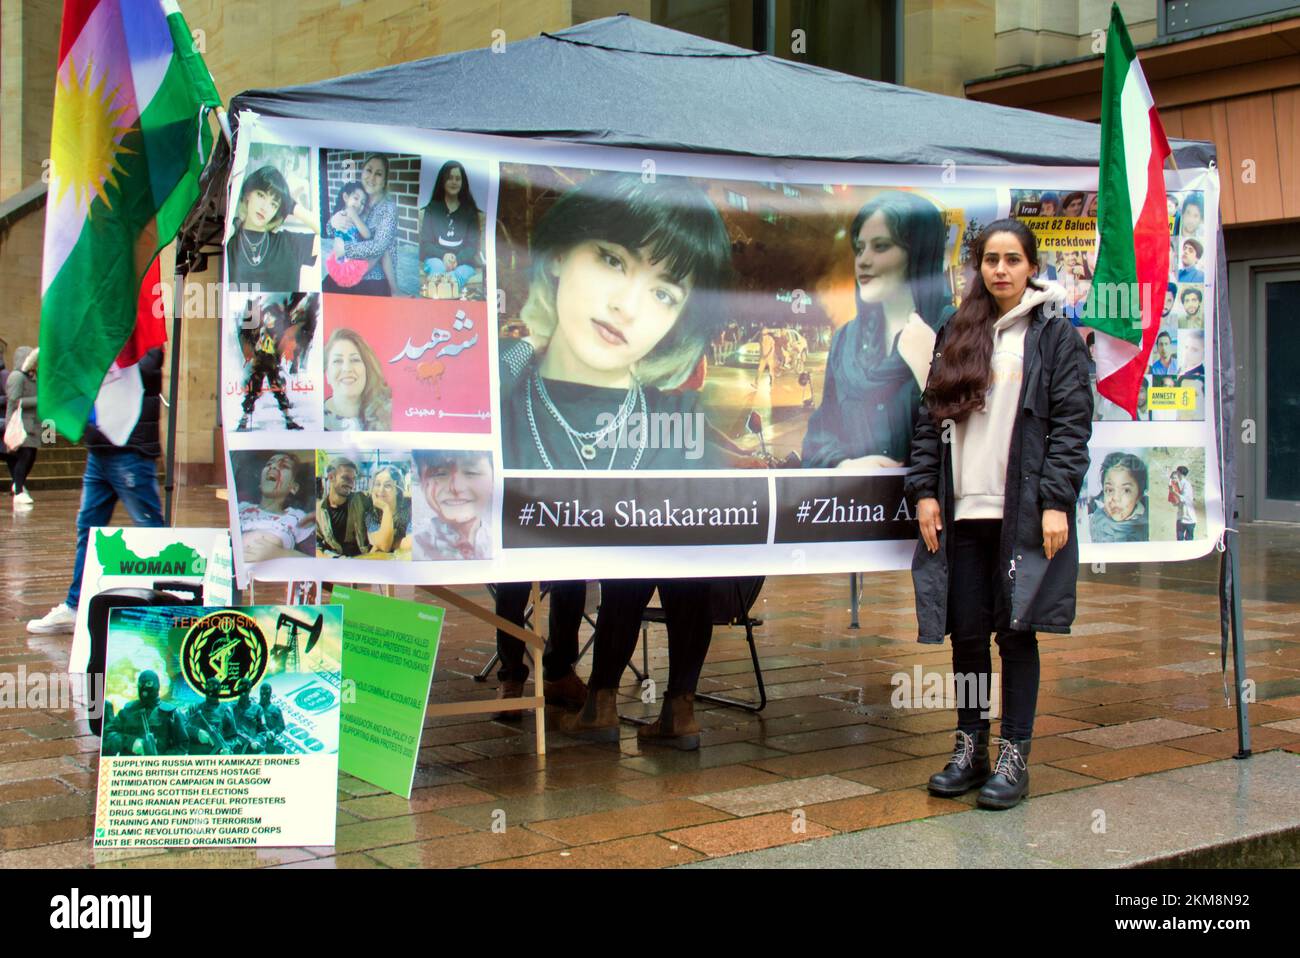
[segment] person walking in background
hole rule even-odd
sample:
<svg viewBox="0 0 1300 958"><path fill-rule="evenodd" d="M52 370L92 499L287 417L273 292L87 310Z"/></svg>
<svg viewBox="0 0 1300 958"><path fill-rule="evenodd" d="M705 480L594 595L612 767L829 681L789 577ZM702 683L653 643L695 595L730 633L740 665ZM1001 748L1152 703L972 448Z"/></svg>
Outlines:
<svg viewBox="0 0 1300 958"><path fill-rule="evenodd" d="M1190 469L1185 465L1179 465L1174 471L1171 477L1171 486L1172 500L1177 507L1176 530L1176 541L1193 541L1196 523L1194 487L1189 477Z"/></svg>
<svg viewBox="0 0 1300 958"><path fill-rule="evenodd" d="M164 525L156 462L161 454L159 430L160 422L163 350L155 347L141 358L139 368L143 389L138 420L124 444L116 445L93 424L88 424L83 440L87 450L81 501L76 521L77 545L71 581L66 598L41 618L27 622L27 632L34 634L72 633L74 627L90 530L110 525L118 500L122 501L135 524L141 527L160 527Z"/></svg>
<svg viewBox="0 0 1300 958"><path fill-rule="evenodd" d="M40 442L40 426L37 411L37 385L36 381L39 350L24 346L15 351L15 368L10 372L5 384L7 402L6 411L6 433L5 448L12 477L13 507L15 511L29 510L33 505L33 500L26 487L28 476L36 460ZM9 447L9 425L14 416L19 419L25 435L17 445Z"/></svg>

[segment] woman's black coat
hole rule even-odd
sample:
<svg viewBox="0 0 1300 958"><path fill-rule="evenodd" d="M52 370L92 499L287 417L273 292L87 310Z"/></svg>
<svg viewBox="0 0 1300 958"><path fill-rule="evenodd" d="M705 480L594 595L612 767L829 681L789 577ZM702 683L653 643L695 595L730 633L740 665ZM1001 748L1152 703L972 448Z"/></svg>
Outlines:
<svg viewBox="0 0 1300 958"><path fill-rule="evenodd" d="M1060 315L1047 315L1042 304L1032 311L1024 342L1024 365L1017 419L1010 440L999 557L1011 629L1067 633L1075 615L1078 554L1076 503L1088 467L1093 408L1086 345L1068 320ZM939 550L932 554L919 537L912 564L920 643L941 643L949 628L948 599L955 498L949 444L923 404L918 414L904 493L914 509L921 498L936 498L943 516ZM1063 510L1068 518L1068 543L1048 562L1043 546L1041 518L1043 509ZM931 376L941 359L945 325L936 342Z"/></svg>

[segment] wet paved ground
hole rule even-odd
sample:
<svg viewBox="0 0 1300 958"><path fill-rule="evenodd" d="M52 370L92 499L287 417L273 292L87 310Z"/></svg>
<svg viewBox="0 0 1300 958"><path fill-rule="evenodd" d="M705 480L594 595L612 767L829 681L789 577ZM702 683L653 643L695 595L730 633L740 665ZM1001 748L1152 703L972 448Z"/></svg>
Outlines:
<svg viewBox="0 0 1300 958"><path fill-rule="evenodd" d="M341 779L335 848L94 853L90 847L98 742L70 712L0 709L0 867L186 865L322 867L663 867L743 855L723 864L971 864L969 848L1004 847L1007 834L1021 843L1005 850L1006 864L1124 864L1196 847L1211 838L1300 827L1293 800L1300 749L1300 529L1259 523L1244 529L1243 563L1249 672L1258 697L1250 714L1256 760L1222 763L1237 750L1234 714L1218 667L1217 558L1163 567L1116 566L1082 575L1078 620L1072 636L1042 636L1042 686L1031 761L1032 799L1011 813L973 812L973 794L958 800L932 799L923 786L950 751L954 713L940 708L896 709L892 676L947 672L949 650L916 645L910 580L906 573L871 576L863 593L862 629L849 630L847 576L770 579L756 611L765 621L757 633L771 702L760 718L727 707L702 710L703 746L697 754L639 746L629 723L618 747L586 744L552 733L546 758L535 756L530 718L515 726L479 718L429 719L410 802L349 777ZM72 557L75 493L49 492L30 514L2 514L8 531L0 543L0 672L60 670L66 667L68 637L28 637L23 624L63 598ZM496 687L471 680L494 651L491 631L460 613L450 612L432 695L433 702L494 697ZM755 684L741 630L717 630L701 690L750 695ZM177 514L181 525L224 525L224 507L208 488L185 491ZM621 710L626 717L650 714L628 672ZM1183 816L1213 806L1218 796L1227 810L1190 834ZM665 636L652 631L651 668L661 683L666 679ZM1099 808L1120 832L1100 843L1091 825ZM491 830L498 809L505 813L505 832Z"/></svg>

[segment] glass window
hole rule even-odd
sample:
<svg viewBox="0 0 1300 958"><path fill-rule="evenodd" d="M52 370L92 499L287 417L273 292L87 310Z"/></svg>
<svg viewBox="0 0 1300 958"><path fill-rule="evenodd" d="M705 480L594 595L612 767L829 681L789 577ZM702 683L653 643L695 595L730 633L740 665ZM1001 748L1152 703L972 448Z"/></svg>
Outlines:
<svg viewBox="0 0 1300 958"><path fill-rule="evenodd" d="M896 0L651 0L652 22L703 37L866 78L897 82L896 43L898 32Z"/></svg>

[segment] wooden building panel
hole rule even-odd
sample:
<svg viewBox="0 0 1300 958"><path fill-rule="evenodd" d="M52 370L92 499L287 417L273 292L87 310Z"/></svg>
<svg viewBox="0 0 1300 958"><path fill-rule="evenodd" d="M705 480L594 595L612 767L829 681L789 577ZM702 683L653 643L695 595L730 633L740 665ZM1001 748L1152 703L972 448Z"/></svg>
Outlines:
<svg viewBox="0 0 1300 958"><path fill-rule="evenodd" d="M1300 88L1276 91L1273 95L1273 105L1278 153L1279 176L1281 185L1283 215L1288 218L1300 218Z"/></svg>
<svg viewBox="0 0 1300 958"><path fill-rule="evenodd" d="M1236 222L1266 222L1283 218L1282 194L1279 177L1277 140L1274 122L1273 99L1270 93L1226 100L1223 104L1228 130L1228 140L1231 144L1233 163L1231 167L1221 160L1221 179L1234 179Z"/></svg>
<svg viewBox="0 0 1300 958"><path fill-rule="evenodd" d="M1215 134L1214 103L1185 107L1182 112L1183 137L1190 139L1208 140L1215 143L1221 169L1232 169L1231 158L1228 151L1226 134L1221 136ZM1221 176L1220 214L1222 225L1227 226L1236 222L1235 207L1234 181L1231 176Z"/></svg>

